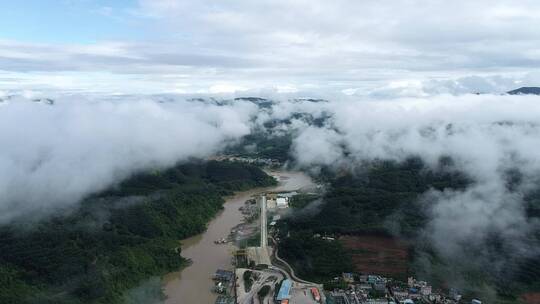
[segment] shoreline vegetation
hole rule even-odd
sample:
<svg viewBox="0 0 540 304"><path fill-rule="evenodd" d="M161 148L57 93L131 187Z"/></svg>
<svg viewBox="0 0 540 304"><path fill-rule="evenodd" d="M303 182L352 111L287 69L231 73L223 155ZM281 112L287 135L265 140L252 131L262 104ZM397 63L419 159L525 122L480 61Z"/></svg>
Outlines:
<svg viewBox="0 0 540 304"><path fill-rule="evenodd" d="M151 278L181 269L190 263L182 257L178 241L205 231L208 222L223 209L224 197L239 191L274 185L278 183L258 167L243 163L208 161L184 163L169 169L137 173L118 185L84 200L76 211L63 217L49 218L24 231L13 225L0 227L0 302L8 304L15 303L58 303L62 304L89 303L124 303L128 301L126 292L135 288Z"/></svg>

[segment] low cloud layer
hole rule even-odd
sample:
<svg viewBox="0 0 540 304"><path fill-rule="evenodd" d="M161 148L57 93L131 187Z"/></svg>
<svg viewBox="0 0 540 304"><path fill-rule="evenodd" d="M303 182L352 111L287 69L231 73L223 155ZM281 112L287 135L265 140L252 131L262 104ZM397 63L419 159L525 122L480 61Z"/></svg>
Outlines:
<svg viewBox="0 0 540 304"><path fill-rule="evenodd" d="M21 97L15 97L0 103L0 139L2 143L0 154L0 225L14 218L51 213L74 204L86 195L101 190L139 170L170 166L177 162L193 157L203 158L215 152L228 142L248 133L250 129L248 122L255 109L252 105L241 103L231 106L216 106L189 102L159 103L155 101L133 98L118 100L86 100L82 97L59 98L53 105L42 102L34 102Z"/></svg>
<svg viewBox="0 0 540 304"><path fill-rule="evenodd" d="M156 96L150 97L116 96L87 98L68 95L57 97L52 105L45 99L35 102L23 97L11 97L0 103L0 138L3 145L0 151L0 225L18 217L52 213L59 209L71 207L88 194L105 188L138 170L168 166L191 157L205 157L218 152L229 143L272 122L273 131L292 133L293 143L291 153L300 167L334 166L341 168L351 168L368 161L383 159L401 161L411 156L421 157L428 166L436 167L441 155L454 159L455 169L465 173L474 181L467 189L441 192L433 190L423 195L421 203L428 204L429 221L421 235L448 261L467 260L477 265L490 265L492 270L503 269L512 259L532 256L540 252L540 245L529 236L539 225L526 217L524 195L537 188L540 174L540 101L539 96L485 95L434 95L426 97L378 98L351 96L329 101L290 98L269 92L275 99L271 108L259 108L248 100L208 101L188 101L182 96ZM495 236L504 243L503 253L481 250ZM508 172L519 172L520 183L508 188ZM461 278L457 272L455 282ZM307 122L318 119L316 124Z"/></svg>
<svg viewBox="0 0 540 304"><path fill-rule="evenodd" d="M401 161L411 156L418 156L435 169L441 156L450 156L455 162L455 168L472 178L473 184L463 191L428 191L421 200L428 209L429 222L420 237L434 246L440 256L450 263L457 272L471 265L481 269L499 274L508 270L509 263L518 262L519 258L530 257L540 254L540 244L531 237L539 223L526 217L524 196L533 189L538 189L538 179L540 172L540 98L535 96L464 95L458 96L439 95L423 98L410 98L334 103L323 106L334 114L323 128L311 126L299 129L294 144L294 155L301 166L326 165L341 167L353 167L365 161L384 159ZM512 187L508 186L509 172L519 172L519 182ZM458 273L453 277L448 274L447 278L461 288L467 285L458 283L463 277ZM497 251L489 250L488 244L493 245L495 239L503 242Z"/></svg>
<svg viewBox="0 0 540 304"><path fill-rule="evenodd" d="M539 119L540 107L537 96L460 95L462 96L439 95L425 98L410 98L336 102L322 105L318 108L334 114L325 128L310 127L301 130L296 143L296 155L301 163L305 161L311 163L310 159L321 157L328 158L328 151L345 148L350 154L349 158L357 160L380 158L400 160L412 155L419 155L432 163L442 155L453 156L460 162L463 168L479 178L487 178L501 166L510 165L521 158L538 168L540 158L540 154L534 151L534 146L540 143ZM330 162L338 162L342 159L341 154L329 153L337 156L321 162L326 165Z"/></svg>

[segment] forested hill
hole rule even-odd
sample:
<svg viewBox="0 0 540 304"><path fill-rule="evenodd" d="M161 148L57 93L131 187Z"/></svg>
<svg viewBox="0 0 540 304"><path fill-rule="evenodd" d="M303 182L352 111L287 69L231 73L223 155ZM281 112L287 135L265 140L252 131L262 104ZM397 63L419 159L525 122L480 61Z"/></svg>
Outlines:
<svg viewBox="0 0 540 304"><path fill-rule="evenodd" d="M429 189L462 189L470 182L467 177L457 172L445 169L447 160L442 159L439 170L429 170L419 158L411 158L401 163L390 161L377 161L365 166L361 173L323 171L320 177L329 181L329 187L317 212L305 213L301 216L291 217L280 223L280 236L283 240L280 244L280 252L295 269L298 274L308 279L328 284L335 277L352 269L351 252L347 252L339 242L328 242L313 238L313 234L336 236L366 234L387 236L392 235L388 223L394 223L402 229L400 233L412 237L426 221L426 216L422 211L422 207L416 203L418 197Z"/></svg>
<svg viewBox="0 0 540 304"><path fill-rule="evenodd" d="M194 163L182 164L168 170L140 173L125 181L116 187L87 199L75 213L46 220L29 229L22 230L15 225L0 227L0 303L125 303L124 293L152 276L157 276L179 269L187 262L179 255L177 240L202 232L208 222L222 208L223 196L238 190L275 184L275 180L256 167L245 164L212 161L205 163Z"/></svg>
<svg viewBox="0 0 540 304"><path fill-rule="evenodd" d="M324 198L326 203L321 208L321 212L313 217L297 220L293 224L305 229L312 227L316 227L317 232L334 234L377 233L390 234L388 223L389 217L398 214L398 218L392 220L392 222L399 222L400 233L411 237L425 222L425 206L421 206L418 201L418 197L430 189L442 190L447 189L464 189L471 182L468 177L457 171L447 169L449 160L441 159L438 169L434 170L428 168L421 159L412 157L400 163L392 161L375 161L365 167L363 173L357 174L348 173L337 175L327 175L330 181L330 187Z"/></svg>

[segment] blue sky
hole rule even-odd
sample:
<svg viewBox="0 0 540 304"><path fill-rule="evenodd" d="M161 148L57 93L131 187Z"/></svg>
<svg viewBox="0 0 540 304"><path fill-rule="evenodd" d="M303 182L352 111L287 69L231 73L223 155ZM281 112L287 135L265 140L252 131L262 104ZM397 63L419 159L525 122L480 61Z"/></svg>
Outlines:
<svg viewBox="0 0 540 304"><path fill-rule="evenodd" d="M130 9L134 8L137 3L131 0L98 0L94 1L86 0L27 0L23 1L3 1L0 10L0 38L31 42L54 43L89 43L101 40L122 39L140 39L144 33L143 24L132 15L130 17Z"/></svg>
<svg viewBox="0 0 540 304"><path fill-rule="evenodd" d="M274 90L280 92L299 92L308 91L351 94L414 95L438 92L457 94L479 91L500 92L520 84L535 85L540 79L540 2L531 0L512 1L508 0L449 1L437 0L356 1L352 0L224 0L220 1L202 0L28 0L24 1L3 1L0 5L0 91L25 90L66 90L135 93L145 92L210 93L252 90Z"/></svg>

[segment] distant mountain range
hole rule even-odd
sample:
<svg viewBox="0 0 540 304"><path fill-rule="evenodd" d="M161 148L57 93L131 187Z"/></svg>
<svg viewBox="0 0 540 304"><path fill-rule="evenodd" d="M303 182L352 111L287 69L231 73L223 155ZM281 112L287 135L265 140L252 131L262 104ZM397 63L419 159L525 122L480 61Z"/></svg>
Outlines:
<svg viewBox="0 0 540 304"><path fill-rule="evenodd" d="M508 91L507 94L514 95L540 95L540 87L523 87L510 91Z"/></svg>
<svg viewBox="0 0 540 304"><path fill-rule="evenodd" d="M258 97L246 96L248 97L237 97L233 99L223 99L211 97L203 98L192 98L187 100L191 102L199 102L208 104L212 104L220 106L229 105L237 101L245 101L250 102L262 109L271 109L274 105L280 103L276 100ZM11 101L26 101L30 100L36 103L40 103L50 105L54 105L56 101L50 98L40 98L28 99L20 95L7 95L5 96L0 96L0 104ZM506 92L509 95L540 95L540 87L523 87ZM294 98L288 100L295 103L300 102L323 103L329 102L328 100L315 98ZM175 102L175 98L171 97L159 97L156 101L160 103L171 102ZM485 93L477 92L476 95L485 94Z"/></svg>
<svg viewBox="0 0 540 304"><path fill-rule="evenodd" d="M20 95L8 95L6 96L0 97L0 103L6 102L9 101L27 101L29 100L25 98ZM41 103L49 105L54 105L55 101L54 99L48 98L34 98L36 99L31 99L31 101L37 103Z"/></svg>

